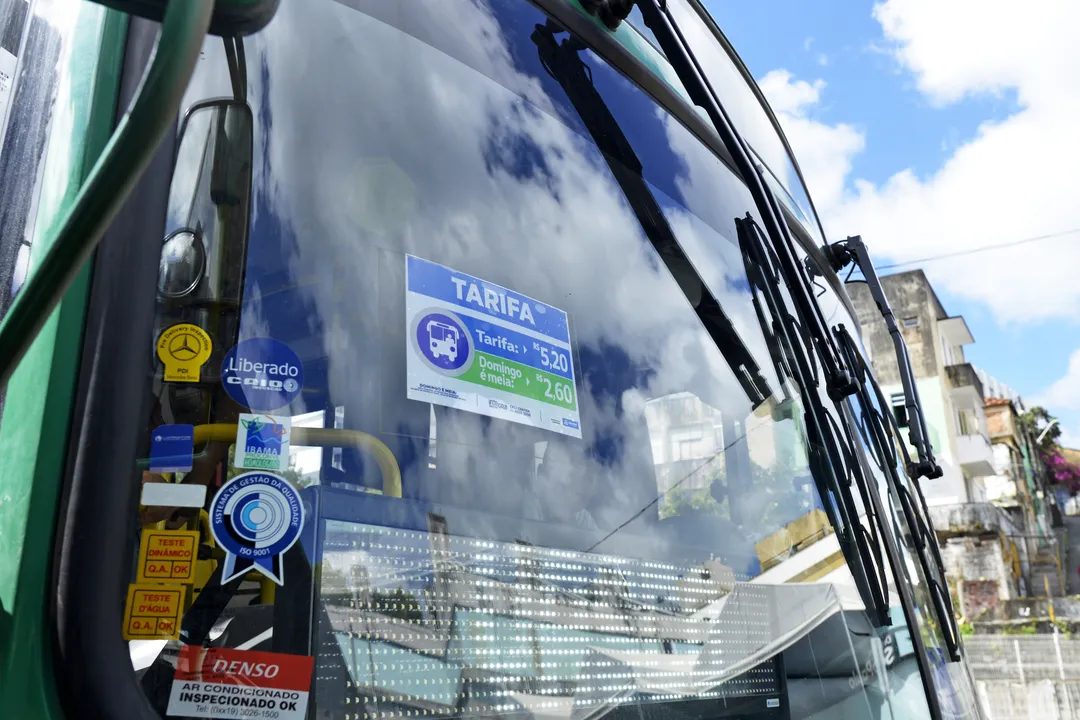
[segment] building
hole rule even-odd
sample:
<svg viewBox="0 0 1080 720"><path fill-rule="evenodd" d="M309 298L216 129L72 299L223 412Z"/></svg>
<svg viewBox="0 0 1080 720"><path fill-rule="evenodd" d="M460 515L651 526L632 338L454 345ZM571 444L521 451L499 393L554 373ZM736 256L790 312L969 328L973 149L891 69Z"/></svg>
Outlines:
<svg viewBox="0 0 1080 720"><path fill-rule="evenodd" d="M923 272L916 270L880 278L908 348L933 450L944 472L943 477L921 484L929 505L952 505L988 502L985 478L995 476L994 459L984 407L984 387L974 367L965 360L964 347L975 341L962 316L949 316ZM860 284L850 284L848 289L857 310L864 341L869 350L874 370L885 396L892 400L894 414L904 436L908 424L901 381L891 338L868 289Z"/></svg>
<svg viewBox="0 0 1080 720"><path fill-rule="evenodd" d="M1057 544L1048 524L1041 491L1031 465L1030 440L1021 430L1017 421L1020 397L1000 382L976 370L965 356L964 348L975 341L963 317L949 315L922 270L916 270L882 277L881 282L907 346L934 453L943 471L942 478L920 481L941 546L947 577L962 614L971 621L1006 622L1008 602L1025 595L1061 594L1060 565L1056 562ZM847 286L857 311L863 338L885 397L892 400L894 416L906 441L908 418L892 339L868 289L860 283Z"/></svg>
<svg viewBox="0 0 1080 720"><path fill-rule="evenodd" d="M1045 478L1034 450L1034 439L1020 425L1020 411L1015 401L1001 397L988 397L985 401L985 409L994 455L995 475L986 479L988 498L1000 506L1013 508L1023 515L1025 525L1034 535L1047 536L1052 534L1051 495L1047 490Z"/></svg>

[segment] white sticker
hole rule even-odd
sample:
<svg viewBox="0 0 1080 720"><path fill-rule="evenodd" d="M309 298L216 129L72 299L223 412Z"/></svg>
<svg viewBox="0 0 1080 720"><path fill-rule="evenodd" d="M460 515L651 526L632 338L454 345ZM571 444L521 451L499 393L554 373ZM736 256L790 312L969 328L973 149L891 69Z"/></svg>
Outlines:
<svg viewBox="0 0 1080 720"><path fill-rule="evenodd" d="M143 484L140 503L144 506L150 507L154 506L180 508L201 508L205 505L206 486L197 484L184 484L151 482Z"/></svg>
<svg viewBox="0 0 1080 720"><path fill-rule="evenodd" d="M6 125L6 116L13 85L16 66L16 56L0 47L0 151L2 148Z"/></svg>
<svg viewBox="0 0 1080 720"><path fill-rule="evenodd" d="M778 708L780 705L780 700L777 698L768 698L767 701L767 708Z"/></svg>
<svg viewBox="0 0 1080 720"><path fill-rule="evenodd" d="M278 471L288 469L291 428L291 417L244 413L239 415L234 462L236 468Z"/></svg>

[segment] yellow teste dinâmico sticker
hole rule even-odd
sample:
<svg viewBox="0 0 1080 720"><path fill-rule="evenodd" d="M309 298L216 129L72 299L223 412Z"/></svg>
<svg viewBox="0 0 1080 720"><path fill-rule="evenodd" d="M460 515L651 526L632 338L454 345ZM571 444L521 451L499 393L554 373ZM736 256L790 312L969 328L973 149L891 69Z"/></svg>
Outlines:
<svg viewBox="0 0 1080 720"><path fill-rule="evenodd" d="M162 332L157 343L157 355L165 366L164 381L169 382L198 382L200 378L201 368L211 356L212 342L210 336L201 328L194 324L182 323L171 326Z"/></svg>
<svg viewBox="0 0 1080 720"><path fill-rule="evenodd" d="M189 583L194 581L199 535L199 531L143 529L137 575L137 582Z"/></svg>

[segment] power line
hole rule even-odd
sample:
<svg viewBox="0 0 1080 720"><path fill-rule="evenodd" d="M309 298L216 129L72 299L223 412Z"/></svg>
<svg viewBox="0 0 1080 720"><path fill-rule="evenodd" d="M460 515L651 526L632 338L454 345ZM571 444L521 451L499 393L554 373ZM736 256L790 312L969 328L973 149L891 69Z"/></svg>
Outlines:
<svg viewBox="0 0 1080 720"><path fill-rule="evenodd" d="M876 266L878 270L882 270L929 262L961 256L986 252L1058 237L1079 232L1080 228L1076 228L1048 234L1032 237L1006 243L935 255L913 260Z"/></svg>

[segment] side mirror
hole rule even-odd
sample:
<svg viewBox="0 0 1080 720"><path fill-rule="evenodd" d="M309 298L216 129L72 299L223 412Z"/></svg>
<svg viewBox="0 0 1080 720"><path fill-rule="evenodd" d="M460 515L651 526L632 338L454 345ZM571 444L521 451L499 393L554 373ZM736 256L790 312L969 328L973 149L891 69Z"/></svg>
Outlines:
<svg viewBox="0 0 1080 720"><path fill-rule="evenodd" d="M180 125L176 162L170 189L166 232L159 261L157 331L182 323L197 325L209 335L213 345L210 357L201 368L200 383L216 382L220 358L235 342L239 324L250 215L253 150L253 117L250 107L243 101L225 98L198 102L189 109Z"/></svg>
<svg viewBox="0 0 1080 720"><path fill-rule="evenodd" d="M253 34L267 25L276 12L280 0L216 0L209 28L210 34L228 37ZM99 4L136 16L159 22L163 19L169 0L94 0Z"/></svg>

